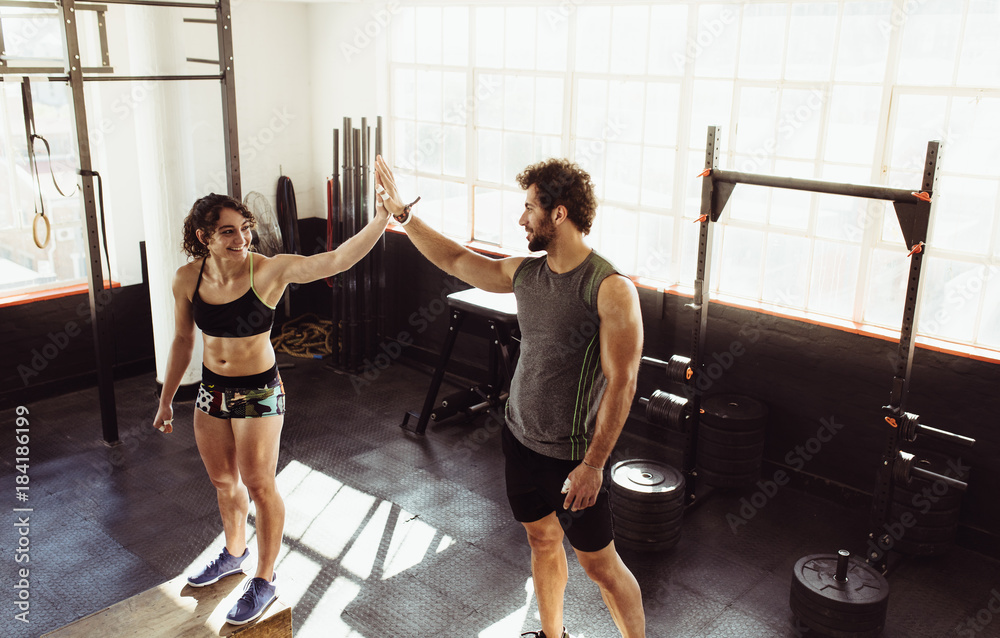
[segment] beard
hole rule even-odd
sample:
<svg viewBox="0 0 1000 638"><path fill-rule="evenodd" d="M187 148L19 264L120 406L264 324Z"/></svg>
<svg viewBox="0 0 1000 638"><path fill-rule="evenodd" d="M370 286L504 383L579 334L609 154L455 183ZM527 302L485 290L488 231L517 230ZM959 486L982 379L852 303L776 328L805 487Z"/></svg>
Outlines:
<svg viewBox="0 0 1000 638"><path fill-rule="evenodd" d="M555 236L555 226L551 219L546 217L541 224L532 231L532 237L529 242L528 249L531 252L545 251Z"/></svg>

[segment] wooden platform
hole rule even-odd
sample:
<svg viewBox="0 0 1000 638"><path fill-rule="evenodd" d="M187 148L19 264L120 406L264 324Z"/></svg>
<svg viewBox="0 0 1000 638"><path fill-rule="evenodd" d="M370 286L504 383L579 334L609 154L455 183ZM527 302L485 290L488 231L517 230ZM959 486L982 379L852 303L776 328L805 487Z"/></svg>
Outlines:
<svg viewBox="0 0 1000 638"><path fill-rule="evenodd" d="M238 636L242 638L290 638L292 634L292 611L279 597L256 622L241 626L230 625L224 618L242 593L246 577L232 576L207 587L195 588L188 585L184 575L170 581L80 619L60 629L44 634L42 638L79 638L141 636L145 638L200 638L218 636Z"/></svg>

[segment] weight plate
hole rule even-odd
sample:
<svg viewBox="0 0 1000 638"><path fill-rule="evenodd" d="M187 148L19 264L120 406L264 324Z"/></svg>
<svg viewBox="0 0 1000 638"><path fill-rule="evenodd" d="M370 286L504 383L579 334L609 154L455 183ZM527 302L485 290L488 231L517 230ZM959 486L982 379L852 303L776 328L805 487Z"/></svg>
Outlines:
<svg viewBox="0 0 1000 638"><path fill-rule="evenodd" d="M790 605L792 613L805 623L810 623L834 628L844 632L857 632L870 631L883 625L886 617L886 608L863 614L851 614L847 612L835 612L831 615L829 610L818 610L804 602L797 594L792 593L790 597Z"/></svg>
<svg viewBox="0 0 1000 638"><path fill-rule="evenodd" d="M611 479L613 484L619 492L625 492L631 495L642 495L651 496L658 501L667 496L684 493L684 476L680 471L668 465L651 460L641 459L631 459L618 462L611 469Z"/></svg>
<svg viewBox="0 0 1000 638"><path fill-rule="evenodd" d="M872 629L859 631L847 630L849 631L840 630L818 622L804 619L801 619L803 624L825 638L879 638L882 634L884 625L880 625Z"/></svg>
<svg viewBox="0 0 1000 638"><path fill-rule="evenodd" d="M725 489L732 489L748 487L754 484L760 477L759 471L743 474L736 475L732 474L719 473L703 469L698 471L698 477L707 485Z"/></svg>
<svg viewBox="0 0 1000 638"><path fill-rule="evenodd" d="M679 529L682 520L681 516L668 520L652 522L648 521L636 521L620 515L616 513L613 517L615 528L617 530L624 530L627 534L637 536L648 535L652 534L657 535L667 535L674 530Z"/></svg>
<svg viewBox="0 0 1000 638"><path fill-rule="evenodd" d="M793 613L796 613L803 625L823 636L829 638L878 638L882 633L884 622L877 624L871 624L867 625L862 628L850 628L854 626L849 623L847 628L843 627L838 627L835 625L836 621L832 624L814 616L804 615L799 615L793 607Z"/></svg>
<svg viewBox="0 0 1000 638"><path fill-rule="evenodd" d="M612 512L616 518L621 518L645 524L659 524L668 523L677 520L683 515L684 508L680 502L673 510L664 510L652 515L642 507L631 503L627 503L615 502L611 508Z"/></svg>
<svg viewBox="0 0 1000 638"><path fill-rule="evenodd" d="M792 588L797 589L804 598L815 602L821 606L836 610L857 613L866 612L884 605L889 593L887 581L878 571L853 557L849 559L846 582L840 582L835 579L838 557L832 554L816 554L800 558L794 566Z"/></svg>
<svg viewBox="0 0 1000 638"><path fill-rule="evenodd" d="M945 527L922 527L916 526L906 529L901 538L917 543L950 543L956 538L958 527L957 523L953 525Z"/></svg>
<svg viewBox="0 0 1000 638"><path fill-rule="evenodd" d="M640 544L676 543L680 536L681 530L679 526L678 528L666 532L651 534L645 534L628 530L620 530L615 527L614 534L616 539L620 539L624 541Z"/></svg>
<svg viewBox="0 0 1000 638"><path fill-rule="evenodd" d="M647 508L652 507L656 513L661 513L674 508L678 505L684 502L684 493L661 495L663 494L646 494L634 492L629 492L613 486L611 491L615 496L615 502L626 502L637 507Z"/></svg>
<svg viewBox="0 0 1000 638"><path fill-rule="evenodd" d="M817 615L829 618L841 618L858 620L865 618L876 618L880 615L885 616L885 612L889 607L889 599L887 598L880 603L874 605L862 606L858 609L847 610L832 608L825 602L820 603L810 597L803 584L792 581L791 597L796 603L807 608Z"/></svg>
<svg viewBox="0 0 1000 638"><path fill-rule="evenodd" d="M622 500L626 500L644 505L649 504L662 504L683 501L685 494L685 486L683 483L678 489L667 492L646 492L631 490L624 487L612 481L610 488L611 492L615 494Z"/></svg>
<svg viewBox="0 0 1000 638"><path fill-rule="evenodd" d="M768 417L768 408L764 403L754 398L744 395L727 393L708 396L703 399L701 407L704 411L701 415L701 419L710 425L719 429L744 431L761 429L765 427Z"/></svg>
<svg viewBox="0 0 1000 638"><path fill-rule="evenodd" d="M666 551L676 546L679 540L679 535L676 539L654 543L638 542L631 541L623 538L615 538L616 547L626 550L641 553L652 553Z"/></svg>
<svg viewBox="0 0 1000 638"><path fill-rule="evenodd" d="M737 446L730 443L722 443L709 440L699 436L698 443L698 454L704 453L719 459L746 460L755 458L759 459L762 455L764 444L763 440L754 444Z"/></svg>
<svg viewBox="0 0 1000 638"><path fill-rule="evenodd" d="M953 542L925 543L909 542L904 538L894 543L892 550L904 554L922 556L934 556L944 553L953 547Z"/></svg>
<svg viewBox="0 0 1000 638"><path fill-rule="evenodd" d="M697 456L697 465L699 469L707 469L714 472L725 474L747 474L753 472L759 471L761 463L761 457L738 460L733 460L715 457L702 453L700 449Z"/></svg>
<svg viewBox="0 0 1000 638"><path fill-rule="evenodd" d="M960 515L960 509L955 509L938 511L930 510L925 512L918 509L914 509L897 503L890 504L890 518L897 521L905 514L911 515L916 522L916 526L923 527L944 527L954 525L958 523Z"/></svg>
<svg viewBox="0 0 1000 638"><path fill-rule="evenodd" d="M659 390L655 390L649 398L646 407L645 416L651 423L675 429L679 428L683 423L687 409L688 400L684 397Z"/></svg>
<svg viewBox="0 0 1000 638"><path fill-rule="evenodd" d="M683 492L661 496L657 498L650 495L626 491L613 485L611 490L613 505L622 504L636 509L645 514L659 515L672 512L685 504L685 496Z"/></svg>
<svg viewBox="0 0 1000 638"><path fill-rule="evenodd" d="M929 508L933 511L950 510L961 508L963 493L953 488L942 489L941 485L935 486L928 482L920 479L914 479L907 485L895 484L892 501L921 510Z"/></svg>
<svg viewBox="0 0 1000 638"><path fill-rule="evenodd" d="M761 444L764 440L765 433L764 429L753 430L736 432L717 428L706 424L703 419L698 426L698 433L699 441L709 441L736 446L743 446Z"/></svg>
<svg viewBox="0 0 1000 638"><path fill-rule="evenodd" d="M964 461L951 455L939 452L934 449L927 449L925 445L918 444L915 449L909 450L917 456L913 464L913 468L921 468L939 474L945 475L963 481L970 480L969 471ZM925 436L920 436L918 440L935 448L941 447L931 443ZM928 485L934 481L915 476L915 480Z"/></svg>
<svg viewBox="0 0 1000 638"><path fill-rule="evenodd" d="M662 503L641 503L620 498L617 494L611 499L611 510L616 515L621 514L632 520L643 521L656 521L671 520L680 515L684 509L684 499L678 499Z"/></svg>

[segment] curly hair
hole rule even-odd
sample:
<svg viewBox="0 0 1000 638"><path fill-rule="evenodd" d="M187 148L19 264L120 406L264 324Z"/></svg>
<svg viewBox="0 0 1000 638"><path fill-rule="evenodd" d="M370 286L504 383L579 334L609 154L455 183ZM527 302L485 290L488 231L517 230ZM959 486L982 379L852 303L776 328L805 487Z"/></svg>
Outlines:
<svg viewBox="0 0 1000 638"><path fill-rule="evenodd" d="M206 257L210 254L206 245L214 233L222 210L231 209L241 214L251 224L251 228L256 225L256 219L249 209L236 199L227 195L211 193L195 202L184 221L183 232L183 251L193 258ZM206 243L201 242L196 234L199 229L203 232Z"/></svg>
<svg viewBox="0 0 1000 638"><path fill-rule="evenodd" d="M569 219L585 235L589 234L597 209L597 200L590 175L578 165L565 159L552 158L528 166L516 178L519 185L526 190L535 184L540 204L547 212L560 205L567 209Z"/></svg>

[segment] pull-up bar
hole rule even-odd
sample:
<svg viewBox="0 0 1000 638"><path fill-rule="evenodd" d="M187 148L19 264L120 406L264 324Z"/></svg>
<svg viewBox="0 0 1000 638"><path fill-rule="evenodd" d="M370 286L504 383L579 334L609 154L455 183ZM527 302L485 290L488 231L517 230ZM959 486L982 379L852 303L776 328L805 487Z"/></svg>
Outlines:
<svg viewBox="0 0 1000 638"><path fill-rule="evenodd" d="M720 169L711 169L711 176L715 181L733 185L740 184L745 184L830 194L882 200L911 202L915 196L912 190L873 185L864 185L845 183L837 183L807 179L747 173Z"/></svg>
<svg viewBox="0 0 1000 638"><path fill-rule="evenodd" d="M895 368L888 405L883 406L889 428L873 498L871 539L879 538L890 513L889 508L893 485L893 470L901 453L900 447L903 441L912 442L917 430L916 416L905 412L915 344L915 336L920 296L920 276L925 243L935 199L940 142L929 141L920 185L914 190L874 185L861 185L730 171L718 168L721 150L718 127L710 126L708 132L703 178L700 217L699 250L693 307L700 313L693 330L693 352L689 367L701 374L705 359L709 296L707 289L710 279L712 231L737 184L744 184L892 201L907 250L910 264L906 287ZM923 432L966 445L974 443L972 439L921 425ZM696 390L691 405L692 427L697 427L701 394ZM868 555L868 560L884 572L886 567L885 553ZM691 461L694 445L689 444L685 460L685 470ZM905 435L900 433L899 420L909 427Z"/></svg>

